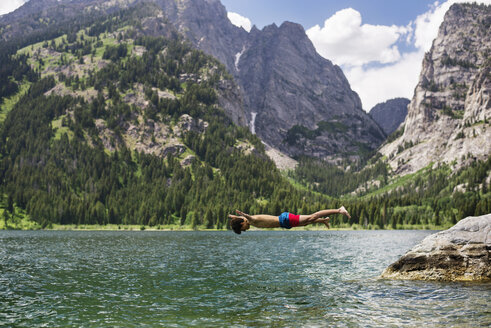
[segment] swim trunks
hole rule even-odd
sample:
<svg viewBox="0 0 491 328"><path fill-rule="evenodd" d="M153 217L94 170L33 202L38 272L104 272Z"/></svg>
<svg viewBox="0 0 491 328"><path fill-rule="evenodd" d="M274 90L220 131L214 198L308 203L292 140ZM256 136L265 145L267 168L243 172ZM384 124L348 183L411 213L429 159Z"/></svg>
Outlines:
<svg viewBox="0 0 491 328"><path fill-rule="evenodd" d="M291 213L285 212L283 212L279 217L279 222L281 227L283 228L290 229L299 225L299 221L300 215L296 215Z"/></svg>

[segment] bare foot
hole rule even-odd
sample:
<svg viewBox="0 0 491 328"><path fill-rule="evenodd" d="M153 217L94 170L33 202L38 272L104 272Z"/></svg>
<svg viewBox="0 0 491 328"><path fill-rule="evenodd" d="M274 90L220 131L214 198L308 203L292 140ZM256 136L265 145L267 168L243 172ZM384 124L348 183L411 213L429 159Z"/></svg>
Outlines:
<svg viewBox="0 0 491 328"><path fill-rule="evenodd" d="M342 214L348 217L349 218L351 218L350 214L348 212L343 205L340 209L339 207L340 214Z"/></svg>
<svg viewBox="0 0 491 328"><path fill-rule="evenodd" d="M323 222L326 226L329 230L330 228L329 222L330 218L328 216Z"/></svg>

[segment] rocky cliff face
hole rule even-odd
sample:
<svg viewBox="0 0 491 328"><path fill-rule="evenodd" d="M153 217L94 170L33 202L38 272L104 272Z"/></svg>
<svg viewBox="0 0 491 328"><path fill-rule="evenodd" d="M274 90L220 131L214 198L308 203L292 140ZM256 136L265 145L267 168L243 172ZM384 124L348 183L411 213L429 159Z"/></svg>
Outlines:
<svg viewBox="0 0 491 328"><path fill-rule="evenodd" d="M166 0L154 0L163 10L167 19L175 26L179 33L183 35L199 49L213 56L226 66L229 72L233 72L235 65L235 54L240 51L247 37L247 33L244 29L235 27L228 19L226 10L219 0L178 0L174 1ZM243 91L239 83L229 83L226 85L222 85L223 91L220 98L220 104L236 124L243 126L247 126L249 114L244 106L246 96Z"/></svg>
<svg viewBox="0 0 491 328"><path fill-rule="evenodd" d="M369 114L379 125L384 131L388 136L395 131L405 119L407 115L407 107L411 100L404 98L394 98L396 99L391 99L383 103L378 104L370 110Z"/></svg>
<svg viewBox="0 0 491 328"><path fill-rule="evenodd" d="M429 236L394 263L389 266L382 274L383 278L418 280L457 281L491 281L491 214L478 217L469 217L460 221L452 228Z"/></svg>
<svg viewBox="0 0 491 328"><path fill-rule="evenodd" d="M491 104L489 99L491 87L490 76L491 62L490 58L491 38L489 31L491 23L491 6L471 4L454 4L448 11L430 50L425 56L419 81L408 109L404 132L401 137L381 149L381 153L389 157L391 166L400 174L415 172L433 162L448 162L457 161L457 167L467 157L487 158L491 151L491 125Z"/></svg>
<svg viewBox="0 0 491 328"><path fill-rule="evenodd" d="M177 27L178 31L200 49L210 54L219 60L232 72L235 65L235 54L241 50L248 33L244 29L236 27L229 21L225 7L217 0L155 0L158 5L162 7L167 18Z"/></svg>
<svg viewBox="0 0 491 328"><path fill-rule="evenodd" d="M374 149L384 140L384 133L362 109L359 97L353 92L340 68L319 56L300 25L286 22L279 27L275 25L268 26L261 31L254 27L250 33L231 24L227 17L225 7L217 0L181 0L177 1L157 0L169 19L195 46L219 59L235 77L244 102L245 117L239 110L229 110L235 121L241 125L247 125L268 144L290 155L310 155L321 157L342 153L355 153L361 149Z"/></svg>
<svg viewBox="0 0 491 328"><path fill-rule="evenodd" d="M246 95L246 107L251 115L251 126L263 140L290 155L311 155L322 158L330 155L358 151L360 146L357 141L361 141L368 148L376 147L384 138L384 134L377 125L362 109L360 100L357 94L351 90L350 85L339 67L318 55L302 27L296 23L285 22L279 28L275 24L266 27L261 31L253 27L243 50L237 56L235 73ZM256 119L252 122L253 114Z"/></svg>

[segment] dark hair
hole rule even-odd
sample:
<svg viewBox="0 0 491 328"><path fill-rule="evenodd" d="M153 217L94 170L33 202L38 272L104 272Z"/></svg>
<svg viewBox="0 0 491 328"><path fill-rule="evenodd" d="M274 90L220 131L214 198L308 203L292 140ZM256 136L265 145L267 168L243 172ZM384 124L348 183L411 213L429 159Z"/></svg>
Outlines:
<svg viewBox="0 0 491 328"><path fill-rule="evenodd" d="M231 221L231 226L233 231L238 234L241 234L242 222L245 220L241 218L233 218Z"/></svg>

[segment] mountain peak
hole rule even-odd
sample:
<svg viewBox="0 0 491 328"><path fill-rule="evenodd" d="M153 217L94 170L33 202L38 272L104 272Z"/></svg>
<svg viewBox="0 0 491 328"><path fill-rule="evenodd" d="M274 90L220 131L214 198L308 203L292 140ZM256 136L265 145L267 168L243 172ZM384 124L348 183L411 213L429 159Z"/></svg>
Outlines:
<svg viewBox="0 0 491 328"><path fill-rule="evenodd" d="M285 21L279 26L275 24L277 23L273 23L264 27L263 28L261 32L266 33L273 33L292 34L292 37L296 37L300 36L302 39L305 35L306 37L305 31L302 25L295 23L287 21Z"/></svg>
<svg viewBox="0 0 491 328"><path fill-rule="evenodd" d="M407 107L410 101L406 98L394 98L378 104L370 110L369 115L377 122L387 135L389 135L395 131L405 119L407 114Z"/></svg>
<svg viewBox="0 0 491 328"><path fill-rule="evenodd" d="M305 34L305 31L302 25L300 24L288 21L284 21L279 28L281 31L290 32L300 33Z"/></svg>
<svg viewBox="0 0 491 328"><path fill-rule="evenodd" d="M384 133L378 126L362 109L358 95L352 91L346 78L339 68L319 55L301 25L287 21L278 26L272 23L261 30L252 30L243 51L240 52L236 74L247 96L246 108L254 119L254 131L268 144L292 156L309 156L322 157L351 152L357 152L359 145L356 140L363 140L368 148L374 149L383 141ZM338 137L344 131L346 138L342 140Z"/></svg>
<svg viewBox="0 0 491 328"><path fill-rule="evenodd" d="M276 23L274 23L264 26L261 32L266 33L276 33L277 29L278 31L278 25L277 27Z"/></svg>

